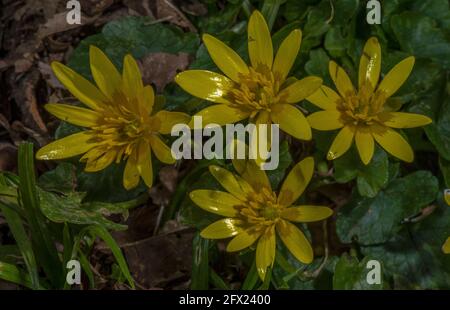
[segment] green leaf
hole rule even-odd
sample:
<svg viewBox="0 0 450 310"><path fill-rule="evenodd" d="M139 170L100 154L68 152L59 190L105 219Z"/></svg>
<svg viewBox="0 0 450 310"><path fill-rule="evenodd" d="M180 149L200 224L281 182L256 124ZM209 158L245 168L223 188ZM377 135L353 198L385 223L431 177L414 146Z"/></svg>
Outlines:
<svg viewBox="0 0 450 310"><path fill-rule="evenodd" d="M401 230L403 226L402 221L406 218L416 215L424 207L435 200L436 195L438 191L438 181L429 171L418 171L403 178L397 179L391 182L387 188L379 193L375 198L362 198L354 197L350 203L341 208L338 214L336 225L337 233L341 241L345 243L351 243L354 237L359 244L368 245L386 242Z"/></svg>
<svg viewBox="0 0 450 310"><path fill-rule="evenodd" d="M31 276L14 265L3 262L0 261L0 279L14 283L32 289L39 289L40 287L32 283L32 279L29 277Z"/></svg>
<svg viewBox="0 0 450 310"><path fill-rule="evenodd" d="M321 77L324 81L324 84L329 86L333 85L329 76L328 66L330 59L324 49L318 48L310 51L308 60L305 65L305 71L310 75Z"/></svg>
<svg viewBox="0 0 450 310"><path fill-rule="evenodd" d="M383 289L383 285L385 282L383 278L381 278L381 284L368 284L367 278L368 272L373 269L367 268L367 263L371 260L369 257L365 257L361 262L355 257L350 256L345 252L340 258L336 265L335 270L333 277L333 289L338 290L379 290ZM381 275L383 275L383 268L380 269Z"/></svg>
<svg viewBox="0 0 450 310"><path fill-rule="evenodd" d="M254 258L251 265L251 266L242 285L241 290L253 290L256 286L260 280L257 270L256 266L256 262Z"/></svg>
<svg viewBox="0 0 450 310"><path fill-rule="evenodd" d="M76 175L76 167L70 163L61 163L54 169L46 172L40 176L38 182L40 186L44 189L48 191L54 191L64 193L74 192L77 184Z"/></svg>
<svg viewBox="0 0 450 310"><path fill-rule="evenodd" d="M389 179L389 162L388 157L385 151L378 147L376 147L372 160L368 165L364 165L360 159L355 147L352 147L346 154L334 161L334 167L335 169L334 176L337 182L342 183L347 183L356 178L357 180L357 188L360 195L367 197L375 197L380 190L385 187Z"/></svg>
<svg viewBox="0 0 450 310"><path fill-rule="evenodd" d="M280 5L287 1L285 0L264 0L263 7L262 5L261 12L263 16L264 16L270 30L272 29L276 19Z"/></svg>
<svg viewBox="0 0 450 310"><path fill-rule="evenodd" d="M326 34L325 39L324 45L326 49L332 57L336 58L345 56L347 48L350 44L348 37L344 37L342 27L332 26Z"/></svg>
<svg viewBox="0 0 450 310"><path fill-rule="evenodd" d="M424 127L427 136L436 148L440 155L446 160L450 160L450 103L449 99L450 97L449 92L446 88L446 84L441 81L439 81L434 89L430 90L428 94L416 101L410 109L411 112L424 114L432 118L434 122Z"/></svg>
<svg viewBox="0 0 450 310"><path fill-rule="evenodd" d="M123 186L123 173L125 165L124 161L120 164L112 164L107 168L99 172L93 173L86 172L80 167L77 174L78 187L77 188L78 191L87 193L85 200L88 201L119 202L135 199L137 197L147 190L147 187L141 181L139 186L131 190L127 191ZM156 161L153 161L153 170L155 176L159 172L156 168ZM111 189L115 189L112 192Z"/></svg>
<svg viewBox="0 0 450 310"><path fill-rule="evenodd" d="M115 230L123 230L127 228L127 226L115 223L106 219L102 213L99 210L83 208L82 201L85 195L78 193L73 193L66 196L61 196L49 192L41 191L39 192L40 200L40 206L43 213L50 220L57 223L64 223L66 222L81 225L99 225L108 229Z"/></svg>
<svg viewBox="0 0 450 310"><path fill-rule="evenodd" d="M450 234L450 208L443 203L442 193L440 193L438 201L439 205L433 213L418 223L407 226L386 243L368 247L364 247L361 249L364 254L382 262L386 275L393 279L394 284L393 289L450 289L450 255L444 255L441 249L444 242Z"/></svg>
<svg viewBox="0 0 450 310"><path fill-rule="evenodd" d="M198 35L193 33L185 33L178 28L159 23L156 23L149 18L143 17L126 17L106 24L101 33L87 38L81 42L72 55L69 61L69 66L79 73L89 78L91 77L89 65L89 45L95 45L104 51L115 65L121 70L124 56L129 53L135 57L140 58L151 53L155 53L162 52L176 54L182 52L194 54L197 49L199 44Z"/></svg>
<svg viewBox="0 0 450 310"><path fill-rule="evenodd" d="M204 290L208 289L209 285L209 240L201 237L198 232L193 239L193 259L192 264L191 287L192 290Z"/></svg>
<svg viewBox="0 0 450 310"><path fill-rule="evenodd" d="M433 19L415 12L405 12L391 17L391 23L393 31L403 50L404 50L417 57L429 58L447 68L448 70L450 67L450 58L447 56L450 55L450 39L446 33L437 27L437 22Z"/></svg>

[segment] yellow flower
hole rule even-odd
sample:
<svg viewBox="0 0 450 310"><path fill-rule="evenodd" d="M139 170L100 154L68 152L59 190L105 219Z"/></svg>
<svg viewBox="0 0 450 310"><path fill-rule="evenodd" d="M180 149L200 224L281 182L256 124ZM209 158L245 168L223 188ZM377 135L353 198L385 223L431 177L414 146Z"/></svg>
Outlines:
<svg viewBox="0 0 450 310"><path fill-rule="evenodd" d="M141 177L148 187L152 187L153 177L151 155L151 150L161 162L170 164L175 162L170 149L160 138L160 134L169 134L174 123L189 123L190 117L183 113L162 111L152 114L155 95L151 86L144 86L142 80L138 65L131 55L127 55L124 59L123 73L121 75L112 63L100 49L90 46L90 64L92 75L96 83L97 87L68 67L58 62L52 62L52 68L59 81L77 98L89 108L84 108L71 105L50 103L45 106L46 110L60 119L72 124L86 128L86 130L58 140L43 147L37 152L36 157L43 160L55 160L84 154L79 161L86 162L86 171L91 172L100 171L114 162L118 163L123 160L127 160L123 176L123 185L127 190L137 186Z"/></svg>
<svg viewBox="0 0 450 310"><path fill-rule="evenodd" d="M374 141L395 157L407 162L412 162L414 157L413 150L405 139L392 128L412 128L427 125L433 121L429 118L422 115L409 113L388 111L385 107L386 100L394 94L402 85L411 73L415 61L415 57L408 57L399 63L379 82L381 67L381 48L377 39L373 37L368 40L364 48L359 67L359 88L357 92L345 71L334 62L330 60L329 67L330 75L337 89L339 94L324 85L307 100L325 110L311 114L308 118L311 127L320 130L340 130L331 146L327 156L329 160L336 159L345 153L350 147L354 138L362 161L366 165L371 161L374 151Z"/></svg>
<svg viewBox="0 0 450 310"><path fill-rule="evenodd" d="M187 92L197 97L217 103L200 111L196 116L202 116L204 125L213 123L221 125L238 122L249 118L253 124L278 124L282 130L298 139L310 140L312 136L310 127L304 115L293 104L302 100L315 92L322 85L322 80L317 77L308 77L298 81L294 79L286 79L300 49L302 34L298 29L291 32L281 44L274 59L274 54L270 32L266 22L260 12L256 11L251 15L248 25L248 49L251 63L249 67L235 51L219 40L208 34L203 35L203 41L212 59L220 70L226 75L204 70L189 70L176 75L176 82Z"/></svg>
<svg viewBox="0 0 450 310"><path fill-rule="evenodd" d="M312 177L314 168L314 159L310 157L298 163L289 174L284 182L278 195L272 190L268 177L264 171L259 169L254 161L233 160L233 167L239 172L239 176L217 166L210 166L210 172L224 188L227 192L211 190L196 190L190 193L190 198L200 207L205 210L226 217L211 224L200 233L203 238L213 239L234 238L227 244L227 251L232 252L241 250L250 246L258 240L256 248L256 265L260 278L264 280L268 267L272 267L275 257L276 233L293 255L300 261L306 264L312 263L313 257L313 250L308 240L300 229L290 222L310 222L323 220L332 215L333 211L329 207L307 205L299 206L293 205L305 189Z"/></svg>
<svg viewBox="0 0 450 310"><path fill-rule="evenodd" d="M450 254L450 236L446 241L442 248L443 252L446 254ZM444 192L444 198L448 206L450 206L450 189L446 189Z"/></svg>

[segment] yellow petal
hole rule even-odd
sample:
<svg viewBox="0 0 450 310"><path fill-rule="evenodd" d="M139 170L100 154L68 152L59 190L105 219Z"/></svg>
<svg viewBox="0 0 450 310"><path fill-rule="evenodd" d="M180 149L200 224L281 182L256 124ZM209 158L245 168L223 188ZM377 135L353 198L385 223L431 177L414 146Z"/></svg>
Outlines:
<svg viewBox="0 0 450 310"><path fill-rule="evenodd" d="M217 124L221 126L228 124L232 124L240 121L245 119L249 117L249 113L231 107L224 104L217 104L219 105L214 105L207 107L194 115L202 117L202 123L203 127L209 124ZM192 118L190 124L189 122L189 127L194 128L194 118Z"/></svg>
<svg viewBox="0 0 450 310"><path fill-rule="evenodd" d="M150 139L151 147L152 150L155 155L159 161L160 161L167 164L171 164L175 163L176 159L172 155L171 149L158 137L153 135Z"/></svg>
<svg viewBox="0 0 450 310"><path fill-rule="evenodd" d="M242 250L252 245L261 235L261 231L253 232L250 233L248 230L240 233L229 242L227 246L226 251L230 252L234 252Z"/></svg>
<svg viewBox="0 0 450 310"><path fill-rule="evenodd" d="M371 127L372 134L374 138L387 152L396 157L406 162L412 162L414 159L414 155L413 151L411 147L408 143L400 134L393 130L387 127L376 126Z"/></svg>
<svg viewBox="0 0 450 310"><path fill-rule="evenodd" d="M349 126L344 126L346 127L342 128L335 138L328 152L327 157L328 160L332 160L336 159L341 156L350 148L353 141L354 134L355 132L354 128Z"/></svg>
<svg viewBox="0 0 450 310"><path fill-rule="evenodd" d="M330 61L329 64L329 72L332 79L337 89L338 90L342 97L346 97L355 93L355 90L351 81L344 69L337 65L334 61Z"/></svg>
<svg viewBox="0 0 450 310"><path fill-rule="evenodd" d="M444 198L448 206L449 205L450 207L450 189L446 189L444 192Z"/></svg>
<svg viewBox="0 0 450 310"><path fill-rule="evenodd" d="M86 165L85 171L90 172L95 172L100 171L106 168L112 163L113 163L117 155L115 151L108 151L101 156L94 160L88 160L87 164Z"/></svg>
<svg viewBox="0 0 450 310"><path fill-rule="evenodd" d="M411 113L399 112L383 112L378 115L378 117L382 123L386 126L396 128L412 128L424 126L429 124L433 121L428 117L423 115Z"/></svg>
<svg viewBox="0 0 450 310"><path fill-rule="evenodd" d="M277 232L283 242L296 259L305 264L310 264L313 260L314 255L313 250L308 240L303 233L295 225L283 220L277 223Z"/></svg>
<svg viewBox="0 0 450 310"><path fill-rule="evenodd" d="M171 112L163 110L161 110L154 115L159 119L160 123L160 128L158 132L162 134L170 134L173 127L174 126L178 124L188 124L191 119L191 116L187 114L180 112Z"/></svg>
<svg viewBox="0 0 450 310"><path fill-rule="evenodd" d="M228 193L219 191L211 190L196 190L191 192L189 196L194 203L203 209L209 212L227 217L234 217L238 214L234 206L241 205L243 201L241 201L232 195Z"/></svg>
<svg viewBox="0 0 450 310"><path fill-rule="evenodd" d="M259 11L255 10L251 16L248 25L248 49L251 62L252 66L257 69L259 65L265 65L268 69L272 69L273 57L273 49L271 35L267 24L263 16Z"/></svg>
<svg viewBox="0 0 450 310"><path fill-rule="evenodd" d="M251 135L250 148L250 158L254 158L257 165L261 166L267 160L260 155L264 153L267 157L271 146L271 126L270 113L266 111L262 111L257 114L256 119L253 119L255 126ZM262 129L264 128L259 125L266 125L266 129Z"/></svg>
<svg viewBox="0 0 450 310"><path fill-rule="evenodd" d="M36 155L36 158L42 160L54 160L66 158L71 157L82 154L88 151L98 144L94 141L92 132L88 131L82 131L84 132L77 133L55 141L39 149Z"/></svg>
<svg viewBox="0 0 450 310"><path fill-rule="evenodd" d="M125 56L124 61L122 78L123 84L123 89L125 93L130 99L137 98L143 91L143 84L140 70L135 60L130 54Z"/></svg>
<svg viewBox="0 0 450 310"><path fill-rule="evenodd" d="M370 132L367 128L358 128L355 134L355 141L360 157L362 161L365 165L369 164L373 156L374 150L374 140Z"/></svg>
<svg viewBox="0 0 450 310"><path fill-rule="evenodd" d="M219 220L211 224L201 231L201 237L209 239L222 239L231 237L235 236L244 230L240 227L242 225L242 221L235 219L227 218L225 219Z"/></svg>
<svg viewBox="0 0 450 310"><path fill-rule="evenodd" d="M295 29L287 36L281 44L276 54L272 70L280 82L281 83L285 80L295 61L299 51L301 43L302 37L302 33L299 29Z"/></svg>
<svg viewBox="0 0 450 310"><path fill-rule="evenodd" d="M221 41L210 35L206 34L203 37L203 41L212 59L219 69L226 75L231 79L236 82L240 82L240 74L248 74L249 72L248 66L236 52Z"/></svg>
<svg viewBox="0 0 450 310"><path fill-rule="evenodd" d="M376 89L380 75L381 69L381 47L379 43L377 38L373 37L366 42L360 61L359 70L359 87L361 88L363 84L367 81L369 81L373 89Z"/></svg>
<svg viewBox="0 0 450 310"><path fill-rule="evenodd" d="M212 165L214 166L209 166L209 171L214 177L226 190L237 198L242 200L246 199L247 190L242 188L241 186L243 179L240 183L234 174L218 166ZM251 185L246 184L249 186Z"/></svg>
<svg viewBox="0 0 450 310"><path fill-rule="evenodd" d="M304 140L311 140L312 137L311 128L306 118L301 111L292 105L288 104L277 104L272 108L271 115L272 122L279 125L282 130L297 139Z"/></svg>
<svg viewBox="0 0 450 310"><path fill-rule="evenodd" d="M280 92L278 96L282 102L295 103L305 99L313 94L321 87L322 83L322 79L314 76L310 76L300 80L298 80L291 84Z"/></svg>
<svg viewBox="0 0 450 310"><path fill-rule="evenodd" d="M261 170L259 166L256 164L255 160L247 159L249 160L241 159L231 159L234 167L242 177L246 181L250 184L255 191L259 191L263 188L268 188L271 192L271 185L269 180L264 170Z"/></svg>
<svg viewBox="0 0 450 310"><path fill-rule="evenodd" d="M318 206L302 205L304 206L293 207L287 208L282 211L281 217L289 221L298 222L314 222L323 220L329 217L333 214L333 210L327 207L323 206Z"/></svg>
<svg viewBox="0 0 450 310"><path fill-rule="evenodd" d="M132 153L128 158L127 163L126 163L123 175L123 185L126 190L129 190L136 187L139 183L140 179L140 175L137 166L136 154Z"/></svg>
<svg viewBox="0 0 450 310"><path fill-rule="evenodd" d="M121 76L114 65L102 51L98 48L94 46L90 46L90 52L89 50L90 60L90 64L92 75L98 87L103 93L107 97L113 102L116 93L122 91L122 80Z"/></svg>
<svg viewBox="0 0 450 310"><path fill-rule="evenodd" d="M276 238L275 234L275 230L273 226L269 227L261 236L258 242L256 252L256 264L258 273L262 281L264 281L267 272L267 268L272 266L274 262L275 258Z"/></svg>
<svg viewBox="0 0 450 310"><path fill-rule="evenodd" d="M342 99L341 98L334 90L324 85L322 85L318 90L308 97L305 99L307 100L323 110L336 110L337 104L337 102Z"/></svg>
<svg viewBox="0 0 450 310"><path fill-rule="evenodd" d="M151 188L153 183L153 174L151 156L150 146L147 141L141 141L139 144L137 158L137 168L139 172L139 173L147 187Z"/></svg>
<svg viewBox="0 0 450 310"><path fill-rule="evenodd" d="M154 104L155 98L154 90L153 90L152 86L148 85L144 87L143 94L143 102L148 112L148 114L150 114L152 110Z"/></svg>
<svg viewBox="0 0 450 310"><path fill-rule="evenodd" d="M307 186L311 179L314 171L314 161L313 157L308 157L296 164L290 172L283 183L278 198L278 203L284 206L288 206L295 202L298 198L303 192Z"/></svg>
<svg viewBox="0 0 450 310"><path fill-rule="evenodd" d="M179 73L175 78L176 83L188 93L199 98L218 103L228 103L228 101L225 97L230 89L234 88L234 82L228 78L220 74L204 70L189 70Z"/></svg>
<svg viewBox="0 0 450 310"><path fill-rule="evenodd" d="M442 248L443 252L446 254L450 254L450 236L446 241Z"/></svg>
<svg viewBox="0 0 450 310"><path fill-rule="evenodd" d="M53 71L60 82L77 98L83 103L89 107L93 109L98 109L100 105L105 104L108 100L99 89L86 79L68 67L58 62L53 62L51 65Z"/></svg>
<svg viewBox="0 0 450 310"><path fill-rule="evenodd" d="M378 87L377 91L381 91L385 92L386 99L394 94L403 84L409 76L413 68L416 59L412 56L403 60L399 63L392 69L389 72L384 78Z"/></svg>
<svg viewBox="0 0 450 310"><path fill-rule="evenodd" d="M327 111L322 111L316 112L308 116L307 119L311 127L315 129L325 131L339 129L345 125L341 121L341 113L336 110L329 110Z"/></svg>
<svg viewBox="0 0 450 310"><path fill-rule="evenodd" d="M102 116L101 114L92 110L75 106L64 104L46 104L45 109L50 113L60 119L64 121L78 126L87 127L93 127L97 125Z"/></svg>

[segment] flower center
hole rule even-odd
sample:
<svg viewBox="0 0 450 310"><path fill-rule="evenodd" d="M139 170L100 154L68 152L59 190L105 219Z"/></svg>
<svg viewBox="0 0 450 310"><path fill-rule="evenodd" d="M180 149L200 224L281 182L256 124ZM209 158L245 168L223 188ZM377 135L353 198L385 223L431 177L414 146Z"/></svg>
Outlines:
<svg viewBox="0 0 450 310"><path fill-rule="evenodd" d="M244 109L255 114L262 110L266 110L270 111L270 107L279 101L277 97L280 88L280 84L270 69L265 66L261 66L256 70L250 66L249 70L249 74L243 75L240 76L240 82L229 94L229 99L236 108Z"/></svg>
<svg viewBox="0 0 450 310"><path fill-rule="evenodd" d="M235 206L239 213L239 218L244 221L247 225L251 227L255 227L259 229L263 227L272 225L276 223L280 217L280 213L284 207L277 204L277 199L276 194L264 187L259 193L254 193L250 194L247 198L247 202L242 205Z"/></svg>
<svg viewBox="0 0 450 310"><path fill-rule="evenodd" d="M92 128L101 144L108 150L113 149L117 150L117 162L120 161L123 155L130 155L141 139L144 139L157 132L161 124L159 119L142 112L146 110L141 108L138 102L130 101L122 95L116 93L117 97L114 104L104 105L102 112L103 118L99 120L98 125Z"/></svg>
<svg viewBox="0 0 450 310"><path fill-rule="evenodd" d="M351 94L339 100L337 105L338 109L341 113L341 117L344 122L356 125L360 124L371 125L377 120L377 115L382 112L386 97L383 91L374 92L373 88L370 83L364 83L360 88L357 94Z"/></svg>

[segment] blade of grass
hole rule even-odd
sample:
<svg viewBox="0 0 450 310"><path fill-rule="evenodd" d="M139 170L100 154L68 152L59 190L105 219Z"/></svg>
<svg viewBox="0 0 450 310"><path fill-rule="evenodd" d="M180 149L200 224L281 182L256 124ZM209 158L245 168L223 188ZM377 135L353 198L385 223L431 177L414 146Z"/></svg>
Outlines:
<svg viewBox="0 0 450 310"><path fill-rule="evenodd" d="M9 207L5 207L4 203L0 203L0 209L8 224L8 226L19 248L23 258L28 271L31 283L32 288L37 289L39 288L39 280L38 269L36 261L31 242L30 241L25 230L21 217Z"/></svg>
<svg viewBox="0 0 450 310"><path fill-rule="evenodd" d="M37 289L41 288L38 285L36 288L34 284L33 284L29 274L21 270L14 265L6 263L0 261L0 279L7 281L26 287L30 289Z"/></svg>
<svg viewBox="0 0 450 310"><path fill-rule="evenodd" d="M27 221L31 231L32 237L32 243L34 247L37 260L44 270L50 281L55 288L62 287L64 279L62 266L56 249L55 244L47 227L45 218L40 211L39 202L36 189L34 165L33 144L29 143L22 143L19 147L19 166L18 164L20 185L19 189L21 201L27 217Z"/></svg>
<svg viewBox="0 0 450 310"><path fill-rule="evenodd" d="M260 287L259 286L258 290L268 290L271 282L272 274L272 269L273 268L269 267L266 274L264 281Z"/></svg>
<svg viewBox="0 0 450 310"><path fill-rule="evenodd" d="M90 226L86 229L92 234L90 235L96 236L102 239L108 246L111 250L123 274L132 288L135 289L135 285L124 256L120 248L115 241L109 232L104 228L100 226Z"/></svg>
<svg viewBox="0 0 450 310"><path fill-rule="evenodd" d="M89 286L92 289L96 288L95 287L95 281L93 272L92 272L90 264L88 259L86 255L83 254L85 253L79 252L79 258L80 264L86 274L87 278L88 276Z"/></svg>
<svg viewBox="0 0 450 310"><path fill-rule="evenodd" d="M223 279L213 270L215 269L210 268L209 270L210 280L211 284L215 287L219 289L225 290L229 290L230 289Z"/></svg>
<svg viewBox="0 0 450 310"><path fill-rule="evenodd" d="M201 237L198 232L193 239L193 253L191 289L194 290L204 290L208 289L209 285L209 240Z"/></svg>
<svg viewBox="0 0 450 310"><path fill-rule="evenodd" d="M243 290L251 290L255 288L259 280L259 277L257 271L256 265L256 261L254 259L250 269L247 274L246 278L241 288Z"/></svg>
<svg viewBox="0 0 450 310"><path fill-rule="evenodd" d="M66 266L67 262L71 259L73 247L73 244L71 236L70 229L67 223L64 223L63 234L63 265Z"/></svg>

